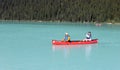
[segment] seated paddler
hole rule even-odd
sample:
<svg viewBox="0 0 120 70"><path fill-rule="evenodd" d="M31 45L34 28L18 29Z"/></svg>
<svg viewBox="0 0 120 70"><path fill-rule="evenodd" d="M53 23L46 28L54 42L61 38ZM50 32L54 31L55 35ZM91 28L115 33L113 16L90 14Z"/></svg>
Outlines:
<svg viewBox="0 0 120 70"><path fill-rule="evenodd" d="M67 33L65 33L64 41L70 41L70 35Z"/></svg>
<svg viewBox="0 0 120 70"><path fill-rule="evenodd" d="M92 39L92 37L91 32L87 32L89 33L86 33L86 39L85 37L84 41L91 41Z"/></svg>

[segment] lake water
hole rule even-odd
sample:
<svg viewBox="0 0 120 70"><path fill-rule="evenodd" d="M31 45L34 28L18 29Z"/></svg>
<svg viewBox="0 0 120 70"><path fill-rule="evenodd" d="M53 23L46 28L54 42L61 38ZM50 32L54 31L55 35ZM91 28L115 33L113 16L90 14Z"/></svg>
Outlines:
<svg viewBox="0 0 120 70"><path fill-rule="evenodd" d="M60 23L56 22L27 22L7 21L0 21L0 70L120 70L120 25L107 25L105 24L100 27L96 26L93 24L84 24L74 23L64 22ZM55 46L51 44L51 42L53 39L62 40L62 39L64 36L65 32L68 32L71 37L72 40L80 40L85 38L85 33L89 31L93 32L92 33L92 38L97 38L99 39L99 43L98 44L88 45L65 46Z"/></svg>

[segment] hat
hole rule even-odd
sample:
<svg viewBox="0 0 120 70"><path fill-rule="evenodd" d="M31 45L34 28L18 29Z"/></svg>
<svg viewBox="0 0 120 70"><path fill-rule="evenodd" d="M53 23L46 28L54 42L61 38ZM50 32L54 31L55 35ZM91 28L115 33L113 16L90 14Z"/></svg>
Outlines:
<svg viewBox="0 0 120 70"><path fill-rule="evenodd" d="M67 35L68 35L68 33L64 33Z"/></svg>
<svg viewBox="0 0 120 70"><path fill-rule="evenodd" d="M87 33L92 33L90 31Z"/></svg>

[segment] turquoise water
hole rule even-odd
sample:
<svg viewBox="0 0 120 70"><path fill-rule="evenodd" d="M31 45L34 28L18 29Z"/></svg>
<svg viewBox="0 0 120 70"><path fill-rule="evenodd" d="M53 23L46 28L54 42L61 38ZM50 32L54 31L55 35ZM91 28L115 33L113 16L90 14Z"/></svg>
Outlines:
<svg viewBox="0 0 120 70"><path fill-rule="evenodd" d="M15 22L9 21L0 21L0 70L120 70L120 54L119 56L120 50L120 25L103 25L100 27L98 27L92 24L93 25L87 24L81 24L75 23L75 24L66 22L60 23L54 22L21 22L13 21ZM92 32L92 36L93 38L97 38L99 39L99 43L98 44L90 45L86 45L66 46L54 46L50 43L53 39L62 40L66 31L67 32L70 34L72 40L76 40L83 39L85 38L85 34L87 31L91 31Z"/></svg>

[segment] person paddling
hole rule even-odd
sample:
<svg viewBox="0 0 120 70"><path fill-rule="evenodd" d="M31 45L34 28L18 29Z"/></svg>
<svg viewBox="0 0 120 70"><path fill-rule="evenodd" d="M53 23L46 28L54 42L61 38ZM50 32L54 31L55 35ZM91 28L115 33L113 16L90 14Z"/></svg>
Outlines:
<svg viewBox="0 0 120 70"><path fill-rule="evenodd" d="M92 39L92 37L91 32L87 32L89 33L86 33L86 39L85 37L84 41L91 41Z"/></svg>
<svg viewBox="0 0 120 70"><path fill-rule="evenodd" d="M70 35L67 33L65 33L64 41L70 41Z"/></svg>

